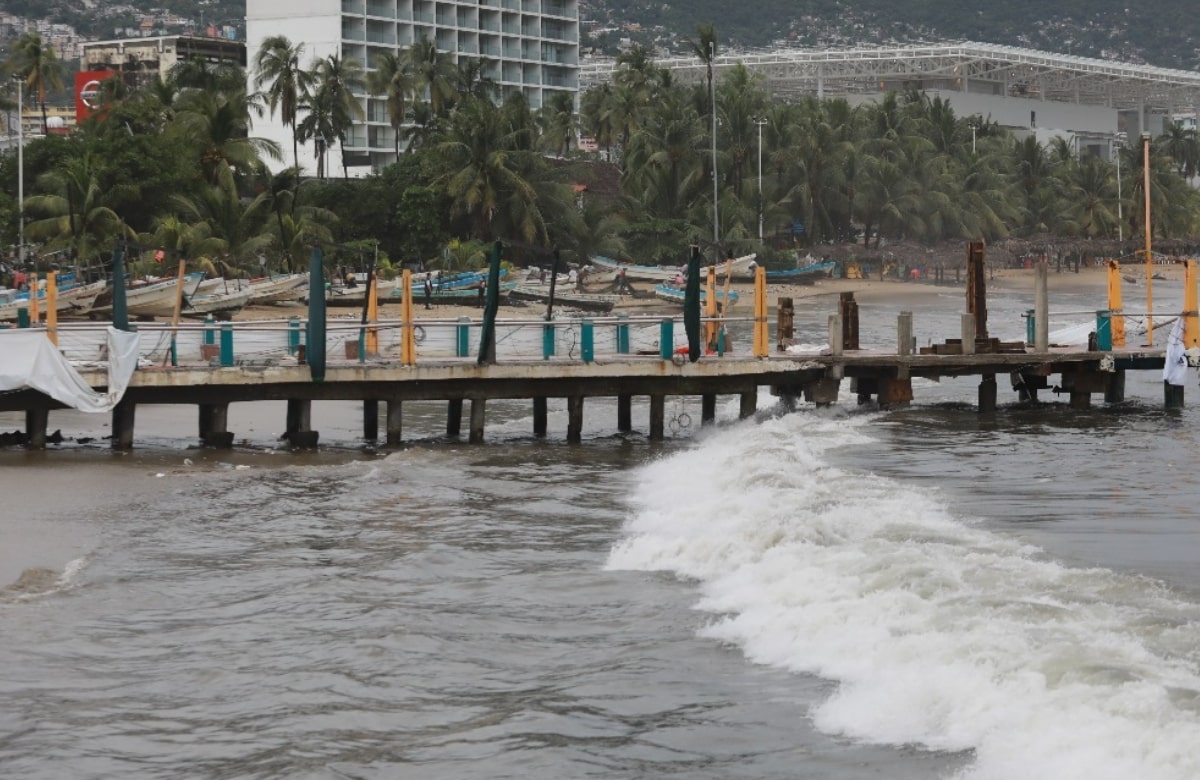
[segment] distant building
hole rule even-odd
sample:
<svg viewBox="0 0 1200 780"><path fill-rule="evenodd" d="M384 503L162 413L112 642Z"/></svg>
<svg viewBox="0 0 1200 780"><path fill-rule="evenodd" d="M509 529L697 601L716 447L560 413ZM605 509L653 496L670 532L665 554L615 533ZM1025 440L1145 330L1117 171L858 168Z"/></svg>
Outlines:
<svg viewBox="0 0 1200 780"><path fill-rule="evenodd" d="M130 86L136 87L152 81L157 76L165 78L168 73L178 62L198 58L214 63L227 63L246 67L246 47L244 43L228 39L178 35L162 36L89 42L84 43L80 66L81 71L114 71L120 74Z"/></svg>
<svg viewBox="0 0 1200 780"><path fill-rule="evenodd" d="M503 95L521 91L533 109L540 108L554 92L578 92L579 40L578 0L247 0L247 45L253 59L264 39L277 34L304 46L305 68L315 59L335 54L346 60L357 60L368 72L380 54L401 53L423 38L433 42L439 50L452 53L456 59L477 58L483 62L483 75L495 82ZM326 156L328 170L339 171L344 163L357 167L359 175L395 161L395 133L388 120L385 99L361 94L365 119L350 130L343 149L334 145ZM292 134L277 115L255 122L254 133L274 140L287 150L292 148ZM301 150L300 166L310 175L315 169L315 154L311 143Z"/></svg>

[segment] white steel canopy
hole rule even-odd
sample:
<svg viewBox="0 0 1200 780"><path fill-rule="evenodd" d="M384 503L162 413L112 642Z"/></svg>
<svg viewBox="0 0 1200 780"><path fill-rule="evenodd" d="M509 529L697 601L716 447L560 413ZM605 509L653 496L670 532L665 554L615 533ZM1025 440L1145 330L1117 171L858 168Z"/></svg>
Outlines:
<svg viewBox="0 0 1200 780"><path fill-rule="evenodd" d="M783 49L754 53L736 53L717 57L713 68L719 72L740 63L764 78L767 89L774 94L832 96L877 93L909 87L968 92L977 94L1048 100L1128 110L1173 113L1182 110L1195 111L1200 105L1200 73L1051 53L1016 47L970 42L959 43L836 50ZM695 57L679 57L656 60L656 64L673 72L677 78L686 81L705 79L705 66ZM581 63L579 74L581 88L610 81L616 68L614 59Z"/></svg>

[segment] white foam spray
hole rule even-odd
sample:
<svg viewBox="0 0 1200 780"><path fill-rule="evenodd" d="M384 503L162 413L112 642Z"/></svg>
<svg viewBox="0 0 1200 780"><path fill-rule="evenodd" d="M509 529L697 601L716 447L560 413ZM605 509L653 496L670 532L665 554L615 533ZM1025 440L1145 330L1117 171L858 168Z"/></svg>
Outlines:
<svg viewBox="0 0 1200 780"><path fill-rule="evenodd" d="M1102 569L1071 569L1022 542L953 516L942 499L891 480L833 467L827 454L832 449L869 443L865 417L801 414L725 429L703 439L697 447L651 464L640 470L624 538L610 554L609 568L670 571L700 584L699 608L717 615L702 634L740 647L750 660L839 682L837 690L811 712L817 729L866 741L944 751L973 751L974 759L960 776L980 780L1155 778L1164 780L1200 778L1200 606L1146 579Z"/></svg>

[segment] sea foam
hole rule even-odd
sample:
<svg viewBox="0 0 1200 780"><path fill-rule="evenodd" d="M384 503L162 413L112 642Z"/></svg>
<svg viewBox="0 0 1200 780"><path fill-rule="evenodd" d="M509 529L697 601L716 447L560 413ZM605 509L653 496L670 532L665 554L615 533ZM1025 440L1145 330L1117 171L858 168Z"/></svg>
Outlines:
<svg viewBox="0 0 1200 780"><path fill-rule="evenodd" d="M643 467L639 473L623 538L610 553L608 568L669 571L699 584L698 608L716 615L702 635L740 647L749 660L837 681L836 691L810 713L817 729L869 742L975 754L963 778L1200 778L1199 606L1142 577L1100 569L1069 568L1020 540L954 516L943 497L884 478L832 466L831 450L868 444L869 416L798 414L720 430L689 449Z"/></svg>

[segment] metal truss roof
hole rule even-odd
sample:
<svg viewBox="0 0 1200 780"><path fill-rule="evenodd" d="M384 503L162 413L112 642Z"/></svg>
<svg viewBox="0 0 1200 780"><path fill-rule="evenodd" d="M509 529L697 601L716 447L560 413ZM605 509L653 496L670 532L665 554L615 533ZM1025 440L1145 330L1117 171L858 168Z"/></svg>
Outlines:
<svg viewBox="0 0 1200 780"><path fill-rule="evenodd" d="M839 50L781 50L718 56L713 67L720 72L740 63L764 77L768 90L777 95L825 95L870 94L911 85L925 89L962 90L971 92L1105 106L1117 109L1143 108L1161 112L1195 111L1200 105L1200 73L1043 52L1016 47L970 42L963 43ZM658 60L656 64L672 71L682 81L705 79L705 68L694 56ZM579 76L581 88L611 80L616 65L613 60L581 63Z"/></svg>

